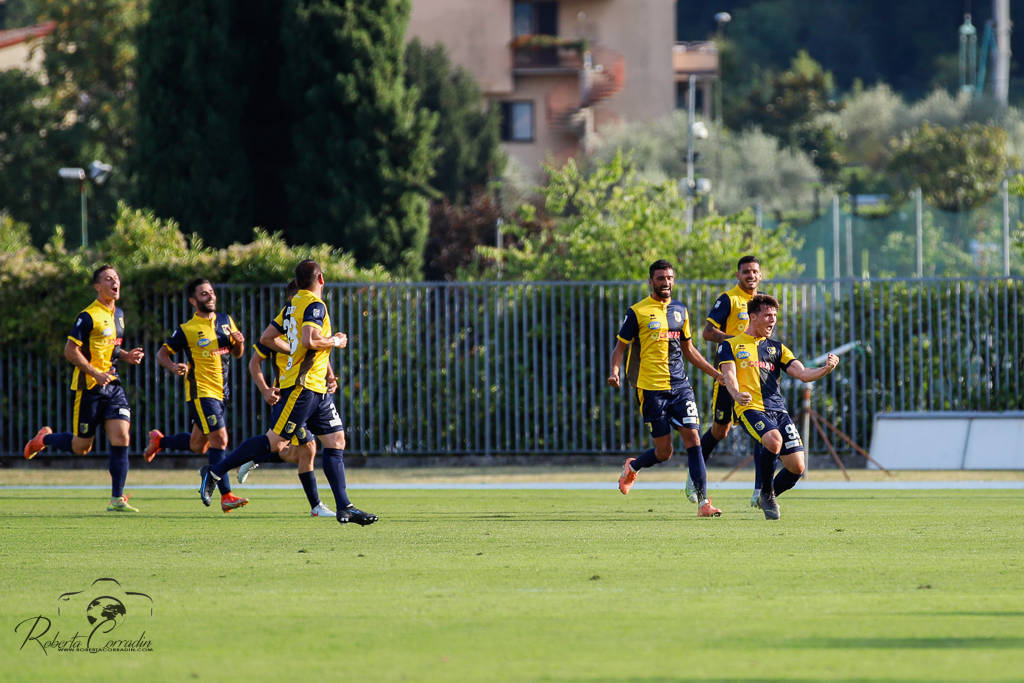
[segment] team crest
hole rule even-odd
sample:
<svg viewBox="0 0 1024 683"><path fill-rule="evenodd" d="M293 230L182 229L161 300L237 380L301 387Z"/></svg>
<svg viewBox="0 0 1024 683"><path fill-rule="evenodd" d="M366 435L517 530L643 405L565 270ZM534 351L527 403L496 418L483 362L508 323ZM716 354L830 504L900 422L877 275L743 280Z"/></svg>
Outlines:
<svg viewBox="0 0 1024 683"><path fill-rule="evenodd" d="M682 315L679 311L675 311L673 312L676 322L682 322Z"/></svg>
<svg viewBox="0 0 1024 683"><path fill-rule="evenodd" d="M765 429L765 424L763 421L759 421L754 425L756 430L760 431Z"/></svg>
<svg viewBox="0 0 1024 683"><path fill-rule="evenodd" d="M222 332L225 336L230 336L230 331L228 325L225 324L221 326Z"/></svg>

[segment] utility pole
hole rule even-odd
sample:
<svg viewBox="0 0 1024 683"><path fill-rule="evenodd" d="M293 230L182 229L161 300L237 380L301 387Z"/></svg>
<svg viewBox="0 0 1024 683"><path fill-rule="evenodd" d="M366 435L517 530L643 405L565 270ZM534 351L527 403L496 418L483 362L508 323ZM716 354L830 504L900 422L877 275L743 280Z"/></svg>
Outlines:
<svg viewBox="0 0 1024 683"><path fill-rule="evenodd" d="M1004 107L1008 104L1009 73L1011 53L1010 42L1011 25L1009 7L1009 0L993 0L994 4L993 11L996 33L996 52L993 78L994 96L998 103Z"/></svg>

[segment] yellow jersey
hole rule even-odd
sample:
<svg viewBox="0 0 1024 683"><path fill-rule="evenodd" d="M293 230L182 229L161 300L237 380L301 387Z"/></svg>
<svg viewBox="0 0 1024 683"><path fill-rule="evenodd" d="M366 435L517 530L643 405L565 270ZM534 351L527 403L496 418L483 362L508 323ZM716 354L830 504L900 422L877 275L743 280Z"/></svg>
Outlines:
<svg viewBox="0 0 1024 683"><path fill-rule="evenodd" d="M638 389L653 390L668 390L681 387L689 383L681 350L682 342L691 338L687 307L675 299L663 303L649 296L628 309L617 336L620 341L629 345L626 363L626 375L632 385Z"/></svg>
<svg viewBox="0 0 1024 683"><path fill-rule="evenodd" d="M299 290L275 320L276 325L284 330L291 352L280 380L280 386L283 390L297 385L317 393L326 393L327 389L326 379L331 348L316 351L303 346L301 340L301 329L307 326L316 327L324 338L333 335L330 319L324 301L308 290Z"/></svg>
<svg viewBox="0 0 1024 683"><path fill-rule="evenodd" d="M117 374L115 363L123 342L124 326L123 312L119 307L108 308L96 299L78 315L73 328L67 339L79 346L83 354L90 364L100 372ZM73 390L86 390L94 388L97 383L93 377L75 367L70 385Z"/></svg>
<svg viewBox="0 0 1024 683"><path fill-rule="evenodd" d="M224 313L217 313L209 319L195 315L188 321L178 326L172 335L163 345L172 355L183 351L189 368L185 376L187 401L199 398L211 398L223 401L229 397L228 376L229 364L224 362L224 356L230 353L231 345L230 335L238 329L232 317Z"/></svg>
<svg viewBox="0 0 1024 683"><path fill-rule="evenodd" d="M712 307L706 320L718 329L730 335L735 336L745 331L749 321L747 310L747 305L754 295L747 292L738 285L727 291L721 293Z"/></svg>
<svg viewBox="0 0 1024 683"><path fill-rule="evenodd" d="M737 415L741 415L748 410L764 411L768 410L785 411L786 407L781 393L779 380L782 372L796 359L793 353L780 342L763 337L755 338L745 333L725 340L720 344L717 359L718 368L727 363L734 363L740 392L749 392L753 400L748 405L734 404Z"/></svg>

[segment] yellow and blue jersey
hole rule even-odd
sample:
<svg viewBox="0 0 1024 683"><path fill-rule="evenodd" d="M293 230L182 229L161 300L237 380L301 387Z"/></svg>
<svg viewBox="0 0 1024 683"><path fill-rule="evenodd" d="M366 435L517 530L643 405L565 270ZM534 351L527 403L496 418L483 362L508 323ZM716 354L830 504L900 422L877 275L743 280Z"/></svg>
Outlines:
<svg viewBox="0 0 1024 683"><path fill-rule="evenodd" d="M782 372L796 359L790 349L780 342L762 337L756 338L744 333L726 340L720 344L717 359L718 368L727 363L734 363L740 392L749 392L753 400L747 405L735 404L735 410L739 416L749 410L763 411L768 410L785 411L786 407L781 393L779 380Z"/></svg>
<svg viewBox="0 0 1024 683"><path fill-rule="evenodd" d="M718 329L729 335L736 336L745 331L749 321L747 306L753 295L738 285L720 294L710 311L706 320Z"/></svg>
<svg viewBox="0 0 1024 683"><path fill-rule="evenodd" d="M173 355L183 351L189 368L185 376L186 390L186 401L202 398L211 398L223 401L229 398L228 375L229 364L222 359L231 349L231 334L239 329L229 314L215 313L214 317L208 319L196 315L188 321L178 326L163 346Z"/></svg>
<svg viewBox="0 0 1024 683"><path fill-rule="evenodd" d="M260 342L256 342L253 347L254 352L262 361L269 358L273 367L271 380L268 384L272 387L279 387L280 383L280 379L286 370L290 355L277 352L273 349L266 346Z"/></svg>
<svg viewBox="0 0 1024 683"><path fill-rule="evenodd" d="M124 327L123 311L119 307L108 308L96 299L77 316L72 330L67 339L79 346L84 356L94 368L103 373L117 374L115 363L123 341ZM94 388L98 384L94 378L75 367L70 385L71 389L80 391Z"/></svg>
<svg viewBox="0 0 1024 683"><path fill-rule="evenodd" d="M661 302L649 296L628 309L617 336L620 341L629 345L626 363L626 375L632 385L638 389L653 390L670 390L689 384L681 349L684 341L691 339L687 306L675 300Z"/></svg>
<svg viewBox="0 0 1024 683"><path fill-rule="evenodd" d="M324 301L307 290L299 290L274 322L284 333L291 350L285 369L281 376L280 387L284 389L297 385L317 393L326 393L327 389L326 378L331 348L318 351L306 348L301 341L301 329L307 326L316 327L324 338L332 335L331 323Z"/></svg>

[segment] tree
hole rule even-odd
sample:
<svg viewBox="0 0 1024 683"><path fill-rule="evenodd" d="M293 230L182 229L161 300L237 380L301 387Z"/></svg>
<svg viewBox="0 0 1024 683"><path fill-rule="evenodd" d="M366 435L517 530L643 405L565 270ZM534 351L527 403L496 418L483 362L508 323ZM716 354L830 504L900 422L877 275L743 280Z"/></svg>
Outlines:
<svg viewBox="0 0 1024 683"><path fill-rule="evenodd" d="M283 29L286 65L285 99L292 107L294 160L286 184L293 225L300 226L309 242L322 241L345 247L363 265L380 262L393 271L416 277L420 273L426 236L428 198L432 193L427 182L432 176L434 116L417 105L416 93L405 86L403 70L403 42L409 9L408 0L385 0L369 3L358 0L295 0L294 11L287 12Z"/></svg>
<svg viewBox="0 0 1024 683"><path fill-rule="evenodd" d="M962 211L973 207L991 198L998 190L1006 170L1012 163L1006 152L1006 132L999 127L975 123L949 128L925 123L913 132L906 134L894 143L896 150L887 167L904 195L919 186L926 200L933 205L949 211Z"/></svg>
<svg viewBox="0 0 1024 683"><path fill-rule="evenodd" d="M548 168L548 183L540 190L544 200L541 211L528 204L521 207L519 221L507 227L507 233L513 243L509 248L481 247L477 250L491 261L480 275L516 280L614 280L635 279L637 269L659 258L670 258L687 279L714 279L722 277L723 264L733 263L744 254L756 251L765 269L778 276L797 273L799 268L789 250L799 247L799 240L788 228L758 229L749 213L730 217L713 215L696 222L692 233L684 233L686 201L673 181L654 183L638 178L634 167L619 154L585 175L572 159L562 169Z"/></svg>
<svg viewBox="0 0 1024 683"><path fill-rule="evenodd" d="M419 105L438 115L433 145L440 150L434 165L434 173L430 184L451 202L458 204L465 202L475 189L485 187L493 178L501 176L507 158L501 148L498 109L489 106L472 74L463 68L453 66L442 44L426 47L415 38L405 47L406 86L419 92Z"/></svg>

